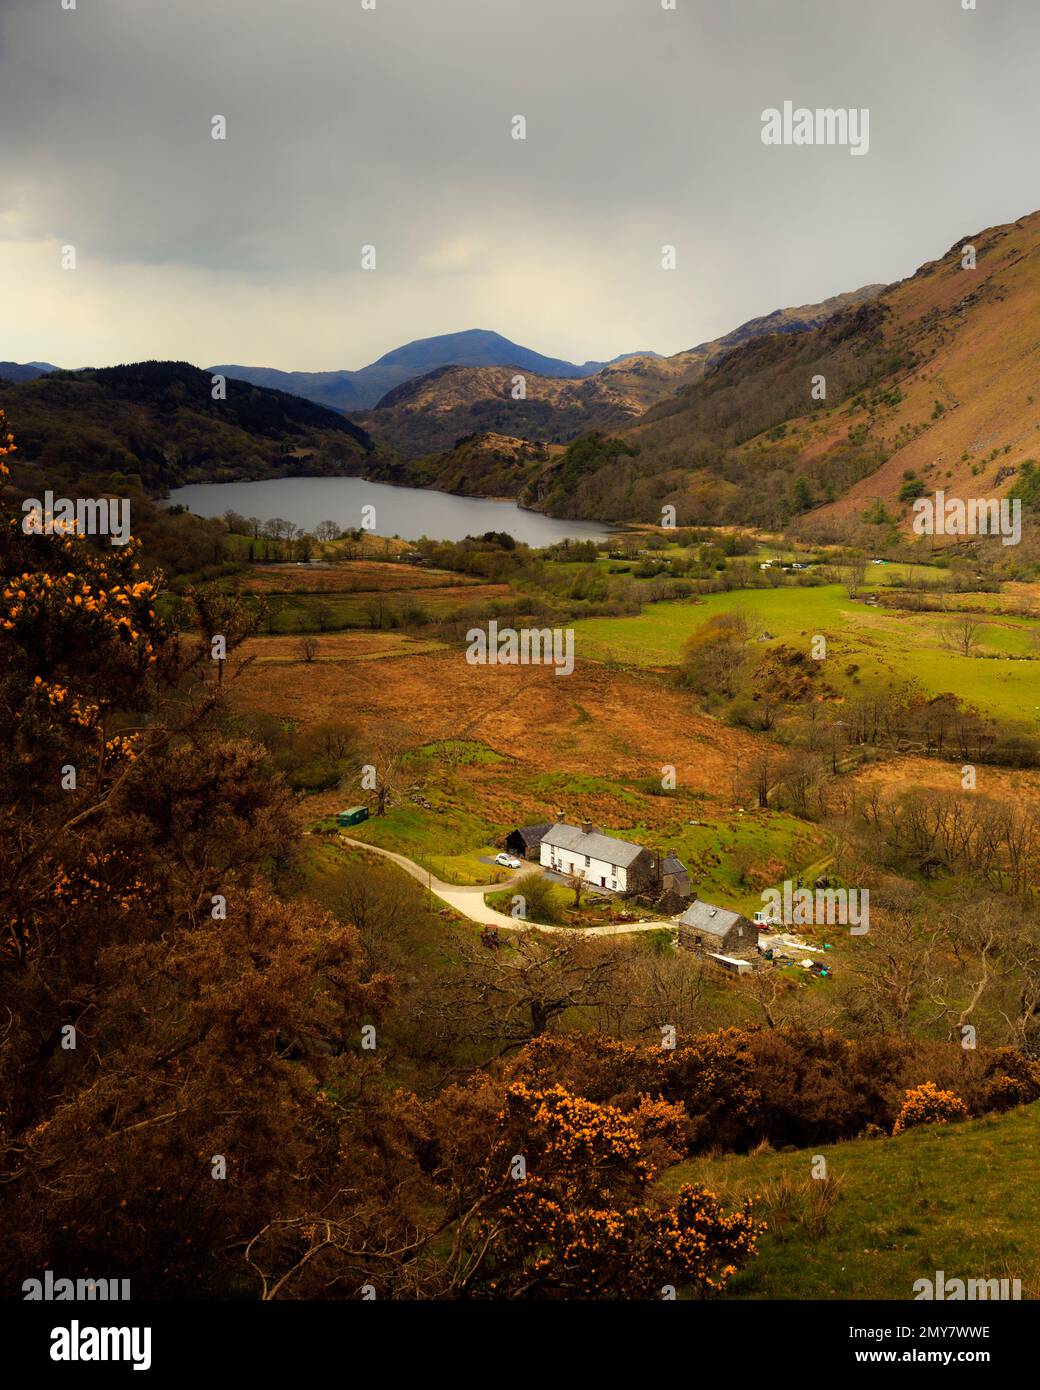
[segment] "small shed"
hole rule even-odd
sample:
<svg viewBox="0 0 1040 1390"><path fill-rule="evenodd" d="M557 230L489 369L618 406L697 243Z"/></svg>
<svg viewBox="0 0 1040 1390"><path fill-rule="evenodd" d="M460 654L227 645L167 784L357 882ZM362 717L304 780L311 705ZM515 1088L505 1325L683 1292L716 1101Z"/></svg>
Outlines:
<svg viewBox="0 0 1040 1390"><path fill-rule="evenodd" d="M367 806L361 805L341 810L338 814L337 819L340 826L348 826L355 825L369 818L369 812Z"/></svg>
<svg viewBox="0 0 1040 1390"><path fill-rule="evenodd" d="M540 856L540 848L542 839L552 823L548 822L516 828L505 839L505 850L518 858L538 860Z"/></svg>
<svg viewBox="0 0 1040 1390"><path fill-rule="evenodd" d="M751 973L752 967L748 960L729 956L723 954L710 952L709 957L721 968L731 974L743 975Z"/></svg>
<svg viewBox="0 0 1040 1390"><path fill-rule="evenodd" d="M707 954L722 954L728 956L746 955L758 949L758 931L742 914L696 899L679 918L678 939L680 946Z"/></svg>

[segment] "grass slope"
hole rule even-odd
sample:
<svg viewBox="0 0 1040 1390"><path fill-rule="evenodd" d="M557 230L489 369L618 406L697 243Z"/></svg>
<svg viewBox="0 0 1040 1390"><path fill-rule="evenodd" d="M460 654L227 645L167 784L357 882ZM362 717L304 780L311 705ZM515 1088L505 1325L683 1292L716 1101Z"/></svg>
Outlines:
<svg viewBox="0 0 1040 1390"><path fill-rule="evenodd" d="M942 636L950 618L937 614L915 614L873 607L849 599L842 584L816 587L733 591L709 596L701 603L669 602L650 605L637 617L583 619L574 624L577 657L647 667L677 665L685 639L716 612L741 610L747 613L753 637L770 634L769 642L779 641L808 650L813 635L825 635L829 646L823 675L844 695L877 691L915 682L930 695L952 691L987 713L1033 722L1038 718L1036 661L1027 659L1037 622L1029 618L983 617L979 656L965 657L949 649Z"/></svg>
<svg viewBox="0 0 1040 1390"><path fill-rule="evenodd" d="M1023 1298L1036 1297L1040 1241L1040 1215L1035 1198L1040 1122L1040 1103L961 1124L924 1126L893 1138L862 1140L798 1151L704 1158L680 1164L662 1176L660 1187L670 1193L686 1182L704 1182L730 1203L747 1195L760 1196L759 1214L771 1227L760 1241L760 1256L731 1282L731 1297L763 1299L914 1299L913 1283L942 1269L949 1278L1021 1278ZM809 1208L813 1157L818 1153L826 1159L828 1176L837 1180L839 1194L822 1221L814 1221Z"/></svg>

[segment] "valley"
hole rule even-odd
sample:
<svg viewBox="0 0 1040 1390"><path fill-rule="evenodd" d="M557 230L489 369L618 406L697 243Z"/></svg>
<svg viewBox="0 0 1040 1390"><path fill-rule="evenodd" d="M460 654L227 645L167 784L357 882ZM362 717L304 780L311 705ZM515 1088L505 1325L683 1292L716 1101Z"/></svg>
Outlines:
<svg viewBox="0 0 1040 1390"><path fill-rule="evenodd" d="M689 352L577 364L542 357L488 332L422 340L358 373L210 375L181 362L67 372L14 363L0 390L20 431L10 485L42 495L124 497L138 541L112 560L78 537L84 617L108 604L104 565L131 565L126 593L148 595L130 644L152 637L131 677L115 658L82 672L72 728L92 728L87 690L109 674L167 690L154 716L206 732L163 734L144 754L164 764L156 783L133 776L138 734L128 705L102 759L128 758L133 815L183 847L122 887L129 905L155 891L256 903L319 937L348 929L360 962L356 988L387 998L379 1087L411 1089L439 1125L456 1102L443 1078L465 1070L497 1092L518 1069L628 1122L637 1092L686 1117L655 1145L654 1209L701 1201L762 1213L762 1254L727 1274L732 1299L898 1297L917 1266L978 1259L962 1194L946 1203L940 1260L921 1223L939 1201L920 1164L989 1163L993 1144L1021 1145L1039 1101L1036 883L1040 883L1040 555L1031 336L1040 214L977 236L974 289L965 292L958 246L908 280L769 315ZM995 1212L985 1250L1029 1288L1033 1233ZM423 1180L390 1224L459 1220L440 1185ZM37 618L27 570L9 581L4 631ZM65 649L43 636L48 711L63 708ZM103 869L87 856L88 896L128 853L113 821ZM660 1066L659 1034L680 1037L675 1075ZM796 897L822 907L803 922L772 910ZM432 1283L447 1277L443 1251L423 1236ZM806 1152L830 1165L824 1186L801 1177ZM212 672L211 632L230 638L230 660ZM959 515L998 518L998 527L956 525ZM634 888L619 880L623 865L644 865ZM191 817L205 805L199 852ZM913 526L930 506L943 525Z"/></svg>

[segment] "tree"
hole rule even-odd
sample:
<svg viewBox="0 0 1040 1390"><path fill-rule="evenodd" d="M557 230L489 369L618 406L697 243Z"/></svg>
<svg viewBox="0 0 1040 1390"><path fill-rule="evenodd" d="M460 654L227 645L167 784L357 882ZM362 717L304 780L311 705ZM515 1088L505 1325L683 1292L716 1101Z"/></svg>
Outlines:
<svg viewBox="0 0 1040 1390"><path fill-rule="evenodd" d="M592 940L580 933L548 935L531 928L510 935L506 949L491 954L469 935L458 937L453 945L459 963L434 986L428 1006L431 1021L449 1032L456 1042L493 1044L498 1052L509 1050L545 1033L550 1026L573 1008L598 1006L610 996L618 977L621 957L613 943Z"/></svg>
<svg viewBox="0 0 1040 1390"><path fill-rule="evenodd" d="M801 512L809 510L813 504L812 492L807 479L800 475L795 480L793 495L793 503L796 511Z"/></svg>
<svg viewBox="0 0 1040 1390"><path fill-rule="evenodd" d="M573 904L575 909L580 908L582 896L585 886L585 878L579 870L575 870L565 875L565 881L567 886L573 893Z"/></svg>
<svg viewBox="0 0 1040 1390"><path fill-rule="evenodd" d="M0 979L5 1007L0 1052L3 1272L28 1267L132 1277L139 1297L226 1294L242 1282L241 1252L259 1228L313 1208L350 1221L360 1250L394 1245L394 1164L380 1159L371 1132L389 1112L383 1101L361 1100L379 1063L357 1050L362 1026L379 1022L390 993L387 979L363 970L357 932L308 903L279 901L270 876L289 872L297 838L290 798L258 745L223 735L218 718L241 666L234 654L256 615L233 596L188 594L198 628L188 635L166 628L154 601L162 576L142 577L137 541L116 549L73 534L27 536L0 502ZM225 639L225 661L212 660L212 634ZM360 1186L372 1194L365 1204L345 1196Z"/></svg>
<svg viewBox="0 0 1040 1390"><path fill-rule="evenodd" d="M374 772L376 799L376 815L383 816L396 790L402 769L402 765L410 745L410 733L401 723L387 721L381 724L377 732L364 742L361 752L364 759Z"/></svg>
<svg viewBox="0 0 1040 1390"><path fill-rule="evenodd" d="M850 599L856 598L864 586L866 575L866 567L862 560L857 559L850 562L845 568L846 591Z"/></svg>
<svg viewBox="0 0 1040 1390"><path fill-rule="evenodd" d="M981 623L970 614L963 614L942 629L943 641L950 649L965 657L971 657L977 648L981 634Z"/></svg>
<svg viewBox="0 0 1040 1390"><path fill-rule="evenodd" d="M319 644L316 638L312 636L305 636L300 641L298 645L298 652L303 661L308 664L312 662L319 648Z"/></svg>
<svg viewBox="0 0 1040 1390"><path fill-rule="evenodd" d="M523 873L513 891L524 899L524 920L537 923L554 924L558 921L558 909L556 900L553 894L554 883L539 869L534 868Z"/></svg>
<svg viewBox="0 0 1040 1390"><path fill-rule="evenodd" d="M870 932L861 938L856 956L849 967L854 986L844 1000L848 1017L878 1033L892 1032L900 1038L909 1036L911 1018L916 1007L926 999L934 1001L943 993L942 949L946 939L945 928L919 922L912 910L901 908L871 910ZM940 1017L945 1010L940 1002L935 1014Z"/></svg>
<svg viewBox="0 0 1040 1390"><path fill-rule="evenodd" d="M746 617L740 610L716 614L698 627L684 645L680 664L684 679L692 688L705 695L733 694L736 680L747 659L748 630Z"/></svg>

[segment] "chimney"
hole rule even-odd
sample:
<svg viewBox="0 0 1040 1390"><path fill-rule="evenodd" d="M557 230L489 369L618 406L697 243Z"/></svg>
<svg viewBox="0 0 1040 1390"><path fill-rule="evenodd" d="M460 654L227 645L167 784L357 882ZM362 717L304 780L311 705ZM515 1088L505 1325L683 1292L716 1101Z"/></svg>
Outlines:
<svg viewBox="0 0 1040 1390"><path fill-rule="evenodd" d="M560 824L564 823L565 819L565 812L562 810L558 810L555 817L556 823Z"/></svg>
<svg viewBox="0 0 1040 1390"><path fill-rule="evenodd" d="M583 834L588 835L592 833L594 828L592 823L588 821L583 821L581 824L581 829Z"/></svg>

